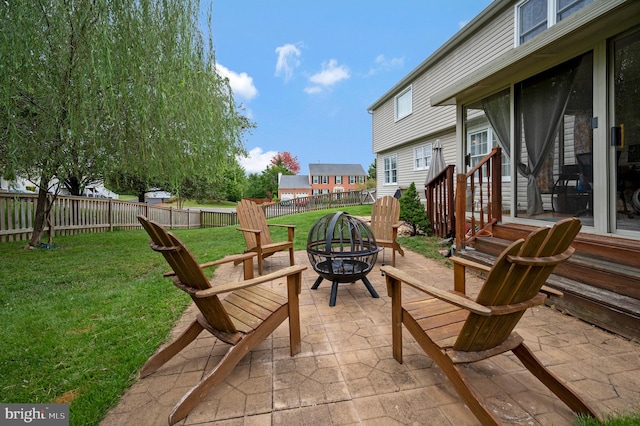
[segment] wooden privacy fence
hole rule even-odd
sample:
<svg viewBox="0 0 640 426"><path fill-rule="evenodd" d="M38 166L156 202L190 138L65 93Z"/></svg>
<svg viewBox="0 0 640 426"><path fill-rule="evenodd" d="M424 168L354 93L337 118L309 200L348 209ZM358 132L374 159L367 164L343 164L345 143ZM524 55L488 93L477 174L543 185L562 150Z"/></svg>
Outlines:
<svg viewBox="0 0 640 426"><path fill-rule="evenodd" d="M72 196L57 196L53 202L51 212L50 223L56 236L95 232L106 232L116 230L138 229L141 227L136 217L141 214L170 228L192 228L233 226L238 224L236 211L208 211L196 209L180 209L143 203L101 198L91 198ZM30 239L34 224L37 195L0 192L0 242L26 240ZM277 203L263 204L267 217L275 217L307 211L362 204L366 197L359 193L346 193L326 194Z"/></svg>

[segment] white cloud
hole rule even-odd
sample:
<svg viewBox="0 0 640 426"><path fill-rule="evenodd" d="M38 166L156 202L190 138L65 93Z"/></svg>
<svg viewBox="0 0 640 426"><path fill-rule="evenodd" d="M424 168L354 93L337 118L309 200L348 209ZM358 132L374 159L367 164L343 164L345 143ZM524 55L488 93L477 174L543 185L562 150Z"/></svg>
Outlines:
<svg viewBox="0 0 640 426"><path fill-rule="evenodd" d="M278 56L275 75L278 76L283 75L286 82L292 78L294 69L298 67L300 64L299 58L301 54L300 48L293 44L286 44L276 48L275 52L276 52Z"/></svg>
<svg viewBox="0 0 640 426"><path fill-rule="evenodd" d="M304 92L308 94L313 94L320 93L322 90L322 88L318 86L307 86L309 87L305 87Z"/></svg>
<svg viewBox="0 0 640 426"><path fill-rule="evenodd" d="M322 65L322 71L312 75L308 80L316 85L312 86L305 87L305 92L311 94L318 93L324 89L332 86L340 81L350 78L350 69L345 65L339 65L337 59L332 59L328 62L324 62Z"/></svg>
<svg viewBox="0 0 640 426"><path fill-rule="evenodd" d="M323 70L311 76L309 80L314 83L326 86L330 86L342 80L350 78L349 68L344 65L338 65L337 60L331 59L328 63L326 62L322 64Z"/></svg>
<svg viewBox="0 0 640 426"><path fill-rule="evenodd" d="M374 62L374 66L368 71L368 76L374 75L381 71L385 71L393 69L402 68L404 65L404 57L395 57L388 60L382 53L375 58Z"/></svg>
<svg viewBox="0 0 640 426"><path fill-rule="evenodd" d="M259 93L253 82L253 78L249 76L246 72L237 73L216 62L216 69L218 74L228 79L234 94L239 96L247 100L253 99Z"/></svg>
<svg viewBox="0 0 640 426"><path fill-rule="evenodd" d="M268 151L264 152L261 147L257 147L250 150L247 157L240 157L238 160L240 164L244 169L248 173L260 173L265 170L270 163L272 158L279 153L276 151Z"/></svg>

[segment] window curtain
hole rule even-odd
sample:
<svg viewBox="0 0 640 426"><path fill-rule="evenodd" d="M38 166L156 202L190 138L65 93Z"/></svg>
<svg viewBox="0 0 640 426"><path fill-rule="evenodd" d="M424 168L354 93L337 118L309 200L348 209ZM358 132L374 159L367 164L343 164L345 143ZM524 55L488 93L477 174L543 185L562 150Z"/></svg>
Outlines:
<svg viewBox="0 0 640 426"><path fill-rule="evenodd" d="M510 101L509 90L507 90L490 96L482 100L482 107L492 127L498 138L499 143L506 156L510 158Z"/></svg>
<svg viewBox="0 0 640 426"><path fill-rule="evenodd" d="M580 62L580 58L520 83L517 100L518 122L517 136L520 140L516 145L516 158L518 172L527 178L527 215L535 215L543 213L543 205L537 178L553 148L571 92L577 68ZM523 137L528 159L527 165L521 161L523 142Z"/></svg>

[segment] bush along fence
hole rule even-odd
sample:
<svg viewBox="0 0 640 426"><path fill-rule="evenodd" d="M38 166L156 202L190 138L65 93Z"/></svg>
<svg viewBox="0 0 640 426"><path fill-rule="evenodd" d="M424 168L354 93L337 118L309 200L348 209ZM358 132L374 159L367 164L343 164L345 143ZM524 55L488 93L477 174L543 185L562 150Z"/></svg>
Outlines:
<svg viewBox="0 0 640 426"><path fill-rule="evenodd" d="M141 214L169 228L195 228L230 226L238 225L236 211L212 211L195 208L185 209L105 198L91 198L72 196L57 196L53 202L50 220L55 236L118 230L140 229L136 216ZM0 242L26 240L30 239L34 223L37 195L0 192ZM270 218L307 211L364 204L368 198L368 194L357 192L325 194L292 200L262 204L266 216Z"/></svg>

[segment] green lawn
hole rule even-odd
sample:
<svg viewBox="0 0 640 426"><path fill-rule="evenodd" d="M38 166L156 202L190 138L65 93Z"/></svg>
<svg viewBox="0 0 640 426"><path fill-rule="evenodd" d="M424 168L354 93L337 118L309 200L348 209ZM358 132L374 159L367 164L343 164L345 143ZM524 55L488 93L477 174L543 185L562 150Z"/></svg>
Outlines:
<svg viewBox="0 0 640 426"><path fill-rule="evenodd" d="M116 404L123 391L135 380L138 369L167 337L169 332L191 300L174 288L170 280L161 277L168 267L163 258L148 247L148 236L141 230L81 235L55 238L51 249L22 250L24 242L0 243L0 349L0 401L4 403L35 403L70 402L71 425L96 425L110 407ZM174 231L189 247L200 262L218 259L228 254L240 253L245 249L243 237L234 227ZM297 250L305 250L308 231L319 218L334 209L301 214L273 219L274 223L297 224L295 244ZM344 209L355 215L370 215L370 205ZM286 230L273 228L274 240L286 239Z"/></svg>

